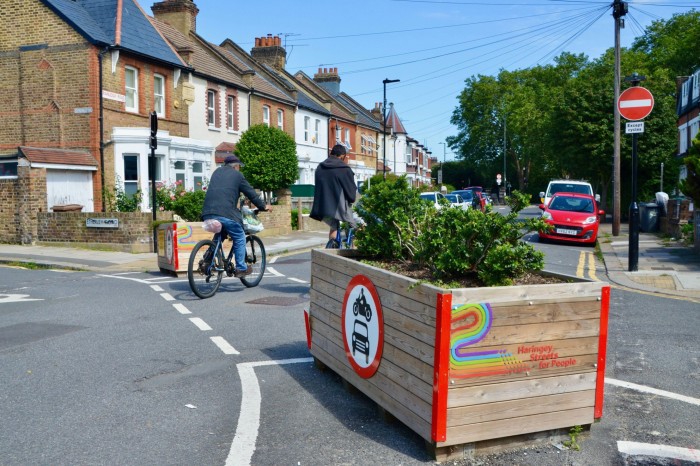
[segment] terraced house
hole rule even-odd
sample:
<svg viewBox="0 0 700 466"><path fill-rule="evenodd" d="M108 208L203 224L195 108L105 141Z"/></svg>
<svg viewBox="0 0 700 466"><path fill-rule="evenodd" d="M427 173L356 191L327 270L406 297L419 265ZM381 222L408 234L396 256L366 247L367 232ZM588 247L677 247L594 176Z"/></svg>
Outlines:
<svg viewBox="0 0 700 466"><path fill-rule="evenodd" d="M216 46L197 32L198 6L191 0L164 0L153 4L151 17L133 0L3 0L0 4L0 200L0 220L9 225L36 223L37 214L76 205L84 212L109 211L116 195L141 193L140 210L151 211L151 181L183 184L187 189L200 190L211 173L235 147L241 136L251 125L260 124L277 127L295 138L299 163L299 184L313 184L315 168L326 158L330 147L337 143L346 145L358 183L385 169L380 159L382 136L381 113L371 112L341 90L338 68L320 69L314 76L286 71L286 52L278 36L257 36L250 54L229 39ZM421 146L408 137L392 110L392 136L401 133L400 163L387 163L386 169L401 174L411 171L411 164L415 162L414 182L423 183L428 162L423 162ZM34 242L36 225L0 234L0 242ZM158 126L154 163L150 165L150 113L157 114Z"/></svg>

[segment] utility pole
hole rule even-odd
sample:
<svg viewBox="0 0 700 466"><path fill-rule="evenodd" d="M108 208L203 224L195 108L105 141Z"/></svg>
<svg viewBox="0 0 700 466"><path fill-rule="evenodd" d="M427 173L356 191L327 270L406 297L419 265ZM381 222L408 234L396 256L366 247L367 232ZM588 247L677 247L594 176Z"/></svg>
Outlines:
<svg viewBox="0 0 700 466"><path fill-rule="evenodd" d="M621 138L620 129L621 119L617 104L620 94L620 78L621 74L620 67L620 30L624 25L624 19L621 18L626 15L628 11L628 4L620 0L614 0L613 5L613 15L615 22L615 49L614 84L614 143L613 166L613 207L612 230L613 236L619 236L620 232L621 175L620 162L620 142Z"/></svg>

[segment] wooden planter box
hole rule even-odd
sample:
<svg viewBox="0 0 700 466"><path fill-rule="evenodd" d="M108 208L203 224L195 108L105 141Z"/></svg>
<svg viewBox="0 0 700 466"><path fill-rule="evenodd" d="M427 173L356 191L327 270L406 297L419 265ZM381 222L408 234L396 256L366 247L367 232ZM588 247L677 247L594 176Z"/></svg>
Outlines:
<svg viewBox="0 0 700 466"><path fill-rule="evenodd" d="M455 450L454 445L477 444L483 441L590 424L602 416L602 410L610 287L602 282L582 282L562 284L480 288L444 289L355 261L346 251L316 249L312 251L310 311L306 315L307 340L311 353L320 365L328 367L426 440L438 459Z"/></svg>
<svg viewBox="0 0 700 466"><path fill-rule="evenodd" d="M192 250L196 243L203 239L211 239L214 235L203 230L202 226L202 222L173 222L158 225L157 230L157 238L158 248L157 253L158 265L161 272L168 273L176 275L187 272L189 257Z"/></svg>

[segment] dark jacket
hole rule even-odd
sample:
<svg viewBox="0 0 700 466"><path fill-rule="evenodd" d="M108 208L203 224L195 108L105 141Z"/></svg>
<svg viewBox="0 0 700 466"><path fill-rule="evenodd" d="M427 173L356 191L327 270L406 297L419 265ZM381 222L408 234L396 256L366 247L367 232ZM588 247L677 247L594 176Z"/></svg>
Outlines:
<svg viewBox="0 0 700 466"><path fill-rule="evenodd" d="M265 210L266 206L264 201L256 192L239 171L227 164L216 169L212 175L207 188L201 217L204 219L214 216L220 216L242 222L242 215L238 203L241 192L249 199L261 210Z"/></svg>
<svg viewBox="0 0 700 466"><path fill-rule="evenodd" d="M356 199L357 189L352 169L340 159L330 155L326 160L320 163L315 173L314 200L310 217L317 220L321 220L325 217L329 217L344 221L353 222L352 212L350 206Z"/></svg>

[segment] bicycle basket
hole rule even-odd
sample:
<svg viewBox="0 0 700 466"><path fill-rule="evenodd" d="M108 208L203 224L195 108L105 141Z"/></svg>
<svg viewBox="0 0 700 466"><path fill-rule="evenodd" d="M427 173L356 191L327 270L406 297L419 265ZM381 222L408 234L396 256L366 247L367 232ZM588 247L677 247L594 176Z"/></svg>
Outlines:
<svg viewBox="0 0 700 466"><path fill-rule="evenodd" d="M202 228L206 231L212 233L217 233L221 232L222 226L221 222L215 219L208 219L203 222Z"/></svg>

